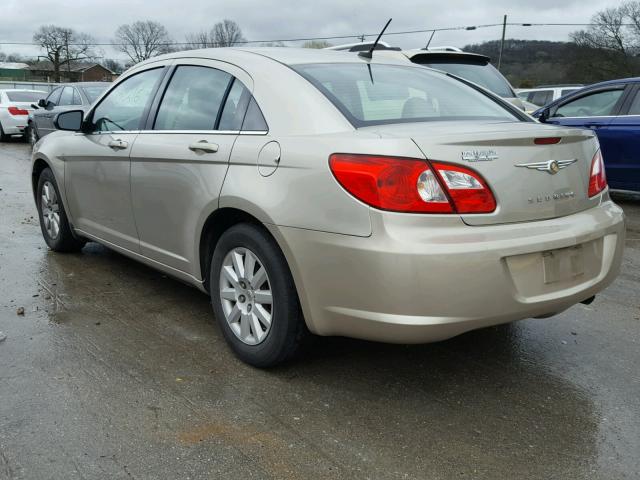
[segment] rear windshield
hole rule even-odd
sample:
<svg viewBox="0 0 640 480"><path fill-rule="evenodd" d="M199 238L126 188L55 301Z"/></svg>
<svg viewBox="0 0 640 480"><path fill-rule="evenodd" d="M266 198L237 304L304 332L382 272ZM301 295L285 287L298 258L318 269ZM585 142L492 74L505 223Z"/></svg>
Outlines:
<svg viewBox="0 0 640 480"><path fill-rule="evenodd" d="M480 85L498 95L504 98L510 98L514 97L514 93L511 87L504 77L489 63L481 62L476 62L460 63L460 61L450 60L443 60L441 61L431 61L422 64L429 67L445 71Z"/></svg>
<svg viewBox="0 0 640 480"><path fill-rule="evenodd" d="M417 67L382 64L348 63L337 64L309 64L293 66L295 70L317 87L348 119L355 127L394 123L431 121L489 119L504 121L521 120L487 95L459 81L436 72Z"/></svg>
<svg viewBox="0 0 640 480"><path fill-rule="evenodd" d="M83 89L91 104L107 89L107 86L86 86L81 88Z"/></svg>
<svg viewBox="0 0 640 480"><path fill-rule="evenodd" d="M16 102L29 102L36 103L39 99L44 98L48 94L45 92L33 92L27 91L21 92L17 92L6 92L7 98L8 96L9 101Z"/></svg>

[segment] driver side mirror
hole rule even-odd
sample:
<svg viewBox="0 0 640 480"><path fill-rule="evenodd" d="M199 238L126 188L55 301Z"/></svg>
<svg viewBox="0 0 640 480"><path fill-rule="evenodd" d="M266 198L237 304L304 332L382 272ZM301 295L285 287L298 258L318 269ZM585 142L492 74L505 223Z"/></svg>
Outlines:
<svg viewBox="0 0 640 480"><path fill-rule="evenodd" d="M81 110L71 110L69 111L61 112L55 117L54 121L54 125L58 130L71 131L81 131L84 117L84 112Z"/></svg>
<svg viewBox="0 0 640 480"><path fill-rule="evenodd" d="M40 98L42 99L39 99L38 104L37 102L38 107L45 108L47 106L47 102L44 98Z"/></svg>
<svg viewBox="0 0 640 480"><path fill-rule="evenodd" d="M539 122L544 123L547 121L550 116L550 110L547 106L547 108L544 108L538 117Z"/></svg>

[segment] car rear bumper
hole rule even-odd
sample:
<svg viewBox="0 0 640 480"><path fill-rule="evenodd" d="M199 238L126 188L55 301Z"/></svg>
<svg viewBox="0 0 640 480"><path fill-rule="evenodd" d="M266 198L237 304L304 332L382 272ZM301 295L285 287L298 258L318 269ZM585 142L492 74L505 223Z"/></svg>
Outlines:
<svg viewBox="0 0 640 480"><path fill-rule="evenodd" d="M16 117L7 115L2 121L2 128L6 135L14 135L23 134L27 124L28 116L20 116Z"/></svg>
<svg viewBox="0 0 640 480"><path fill-rule="evenodd" d="M307 323L312 332L322 335L336 335L398 343L419 343L442 340L476 328L560 312L596 294L612 282L619 271L625 236L624 215L621 209L606 199L599 207L561 218L534 222L471 227L452 217L430 217L372 211L373 234L369 237L355 237L286 227L270 226L284 251L292 270Z"/></svg>

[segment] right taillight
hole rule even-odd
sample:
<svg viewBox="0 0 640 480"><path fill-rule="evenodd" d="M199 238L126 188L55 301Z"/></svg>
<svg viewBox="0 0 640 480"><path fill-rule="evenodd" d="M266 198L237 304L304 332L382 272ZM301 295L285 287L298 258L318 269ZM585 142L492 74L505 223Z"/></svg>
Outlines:
<svg viewBox="0 0 640 480"><path fill-rule="evenodd" d="M478 173L460 166L437 162L429 164L426 160L409 158L354 154L331 154L329 161L331 170L338 182L352 195L361 201L373 207L390 211L413 213L489 213L495 210L496 204L493 195L485 181Z"/></svg>
<svg viewBox="0 0 640 480"><path fill-rule="evenodd" d="M602 192L607 186L606 174L605 171L603 158L600 150L598 150L592 159L588 191L588 196L592 197Z"/></svg>

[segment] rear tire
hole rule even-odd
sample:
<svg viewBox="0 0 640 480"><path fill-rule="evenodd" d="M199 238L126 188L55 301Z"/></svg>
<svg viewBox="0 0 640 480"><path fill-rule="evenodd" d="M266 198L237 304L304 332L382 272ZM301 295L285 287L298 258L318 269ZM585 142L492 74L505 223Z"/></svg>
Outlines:
<svg viewBox="0 0 640 480"><path fill-rule="evenodd" d="M261 227L243 222L232 227L222 235L217 244L211 262L209 285L214 313L226 340L236 355L243 361L256 367L265 368L274 366L291 358L297 353L304 339L309 335L302 313L296 289L284 255L272 237Z"/></svg>
<svg viewBox="0 0 640 480"><path fill-rule="evenodd" d="M76 252L82 249L85 245L86 241L74 237L62 202L56 180L50 168L45 168L41 173L38 181L36 199L41 229L44 239L48 246L53 250L59 252Z"/></svg>
<svg viewBox="0 0 640 480"><path fill-rule="evenodd" d="M0 142L7 142L10 140L11 136L6 134L5 133L3 129L1 123L0 126Z"/></svg>

